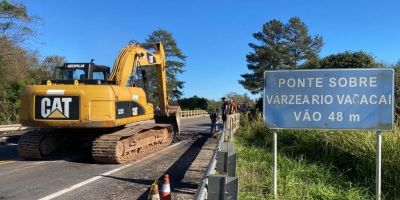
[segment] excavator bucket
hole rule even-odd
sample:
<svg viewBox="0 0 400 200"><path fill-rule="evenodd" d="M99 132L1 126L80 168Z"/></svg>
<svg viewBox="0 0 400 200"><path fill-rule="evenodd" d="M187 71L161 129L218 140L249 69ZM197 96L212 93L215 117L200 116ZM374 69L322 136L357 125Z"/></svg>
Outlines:
<svg viewBox="0 0 400 200"><path fill-rule="evenodd" d="M156 123L165 124L171 124L173 128L175 134L178 135L180 134L180 124L181 110L179 106L170 106L168 110L169 116L157 115L154 116L154 119Z"/></svg>

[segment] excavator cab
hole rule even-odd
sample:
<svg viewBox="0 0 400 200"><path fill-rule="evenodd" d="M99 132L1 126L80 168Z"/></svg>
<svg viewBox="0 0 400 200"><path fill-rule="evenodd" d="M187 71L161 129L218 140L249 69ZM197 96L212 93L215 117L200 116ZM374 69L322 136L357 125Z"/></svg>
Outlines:
<svg viewBox="0 0 400 200"><path fill-rule="evenodd" d="M89 63L66 63L62 66L56 66L53 75L54 79L50 80L52 83L59 84L74 84L74 81L77 80L82 83L90 85L93 84L99 85L108 84L112 84L116 83L112 81L107 81L110 74L110 67L102 65L96 65L93 61ZM41 84L46 84L48 80L44 80Z"/></svg>

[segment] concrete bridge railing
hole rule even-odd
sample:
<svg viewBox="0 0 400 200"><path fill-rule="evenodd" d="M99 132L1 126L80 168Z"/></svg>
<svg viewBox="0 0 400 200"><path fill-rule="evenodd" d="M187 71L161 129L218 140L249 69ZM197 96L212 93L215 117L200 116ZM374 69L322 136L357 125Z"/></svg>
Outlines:
<svg viewBox="0 0 400 200"><path fill-rule="evenodd" d="M206 110L185 110L181 111L181 117L186 117L197 116L204 115L208 114Z"/></svg>
<svg viewBox="0 0 400 200"><path fill-rule="evenodd" d="M9 125L0 125L0 132L4 132L19 131L30 129L34 128L33 127L29 127L23 126L20 124L11 124ZM200 116L208 114L206 110L184 110L183 112L182 110L181 117L185 118L186 117Z"/></svg>

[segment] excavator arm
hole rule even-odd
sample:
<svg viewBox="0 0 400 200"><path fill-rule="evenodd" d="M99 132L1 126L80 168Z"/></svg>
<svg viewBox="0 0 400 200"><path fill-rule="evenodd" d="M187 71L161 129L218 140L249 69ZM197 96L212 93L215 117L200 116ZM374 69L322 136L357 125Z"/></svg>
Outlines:
<svg viewBox="0 0 400 200"><path fill-rule="evenodd" d="M157 123L170 123L174 125L175 132L179 132L180 107L174 106L169 106L168 102L167 89L166 64L165 53L163 44L160 42L156 44L147 44L131 43L131 42L121 50L115 62L111 73L107 81L112 81L122 87L129 86L129 79L131 75L137 67L155 67L157 77L158 89L160 101L159 110L156 110L154 118ZM148 51L149 48L154 48L155 52L153 53Z"/></svg>
<svg viewBox="0 0 400 200"><path fill-rule="evenodd" d="M166 83L166 75L165 54L163 45L160 42L154 45L156 52L152 53L145 49L141 44L137 43L130 43L122 49L117 58L114 64L113 69L108 79L110 81L114 81L118 85L122 87L129 86L128 83L129 78L132 73L138 66L145 67L155 67L157 75L157 80L160 97L160 108L166 115L168 108L168 101Z"/></svg>

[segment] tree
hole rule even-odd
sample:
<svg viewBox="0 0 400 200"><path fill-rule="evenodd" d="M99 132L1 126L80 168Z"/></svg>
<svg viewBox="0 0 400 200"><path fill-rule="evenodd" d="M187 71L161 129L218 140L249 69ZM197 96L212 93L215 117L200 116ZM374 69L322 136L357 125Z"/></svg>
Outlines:
<svg viewBox="0 0 400 200"><path fill-rule="evenodd" d="M380 67L383 65L375 61L375 59L372 55L362 51L353 52L349 51L344 51L346 52L329 55L323 58L319 61L319 68L323 69L332 68L363 68Z"/></svg>
<svg viewBox="0 0 400 200"><path fill-rule="evenodd" d="M222 100L217 100L217 101L212 99L208 99L210 100L207 100L207 111L216 111L218 108L219 112L221 110Z"/></svg>
<svg viewBox="0 0 400 200"><path fill-rule="evenodd" d="M31 67L37 65L37 56L19 47L11 41L6 37L0 37L0 46L4 47L6 48L0 48L0 124L5 124L9 123L18 122L19 116L18 114L20 105L19 98L23 88L27 84L32 83L32 78L30 72Z"/></svg>
<svg viewBox="0 0 400 200"><path fill-rule="evenodd" d="M262 32L253 33L253 37L261 43L260 45L253 43L249 43L249 45L254 51L246 55L246 59L248 63L247 68L253 72L240 75L245 79L243 80L239 80L239 83L243 85L245 89L251 90L251 93L256 94L262 91L263 87L263 73L265 70L276 69L281 68L283 64L284 54L284 33L285 25L278 20L274 19L263 25Z"/></svg>
<svg viewBox="0 0 400 200"><path fill-rule="evenodd" d="M298 67L302 62L306 61L313 62L318 59L318 54L323 45L323 41L322 37L318 35L313 37L309 35L307 26L298 17L294 17L289 20L289 22L286 26L285 35L286 42L285 42L287 50L287 64L290 69L294 69Z"/></svg>
<svg viewBox="0 0 400 200"><path fill-rule="evenodd" d="M178 104L180 105L183 110L190 110L199 109L206 110L208 106L207 99L203 98L201 98L195 95L195 96L188 98L183 98L178 100Z"/></svg>
<svg viewBox="0 0 400 200"><path fill-rule="evenodd" d="M33 54L19 47L11 41L6 37L0 37L0 46L4 48L0 48L0 85L5 85L11 82L20 80L24 80L29 78L29 68L37 63L36 55Z"/></svg>
<svg viewBox="0 0 400 200"><path fill-rule="evenodd" d="M64 56L54 55L50 55L52 56L47 56L38 67L36 67L32 68L32 76L36 83L40 83L43 79L44 80L52 79L55 69L56 66L61 66L64 64L65 60Z"/></svg>
<svg viewBox="0 0 400 200"><path fill-rule="evenodd" d="M29 23L33 22L33 17L29 15L25 6L21 4L11 3L6 0L2 0L0 3L0 85L2 85L15 81L25 80L29 75L29 68L37 63L37 55L26 50L20 47L18 42L22 41L24 37L33 33L32 29L29 28Z"/></svg>
<svg viewBox="0 0 400 200"><path fill-rule="evenodd" d="M172 100L178 100L183 94L182 90L184 86L184 82L177 78L177 74L183 73L185 65L186 57L183 53L178 47L176 40L173 37L171 33L167 31L162 29L157 29L159 30L154 31L147 37L146 42L153 43L162 42L164 46L166 54L167 80L167 91L168 97Z"/></svg>
<svg viewBox="0 0 400 200"><path fill-rule="evenodd" d="M6 123L17 122L20 103L19 100L19 96L26 84L32 83L32 79L30 71L32 66L36 66L38 62L37 55L19 46L20 42L24 40L25 37L33 33L29 26L33 19L28 13L26 8L24 5L20 4L11 3L6 0L2 0L0 3L0 124Z"/></svg>
<svg viewBox="0 0 400 200"><path fill-rule="evenodd" d="M249 106L254 104L254 101L251 99L250 98L246 93L242 95L235 92L231 92L226 95L227 98L234 101L236 105L237 104L247 104L245 105Z"/></svg>
<svg viewBox="0 0 400 200"><path fill-rule="evenodd" d="M22 92L24 87L27 83L23 80L16 80L18 81L13 81L6 85L1 85L0 88L0 124L5 124L14 123L19 121L20 96Z"/></svg>
<svg viewBox="0 0 400 200"><path fill-rule="evenodd" d="M248 63L247 67L252 72L243 74L240 76L244 79L239 81L239 83L253 94L257 94L263 91L263 75L265 70L282 69L296 69L304 63L318 59L318 54L323 44L323 40L321 36L318 35L313 37L309 35L307 26L297 17L294 17L289 20L289 23L285 24L276 19L271 20L264 24L261 32L254 33L253 36L259 43L249 43L249 46L254 50L246 55L246 59Z"/></svg>
<svg viewBox="0 0 400 200"><path fill-rule="evenodd" d="M19 112L20 102L19 97L25 85L33 82L33 80L30 71L32 66L36 66L38 62L37 59L37 55L34 54L18 46L6 37L0 37L0 46L5 47L0 49L0 124L14 123L18 122L19 118Z"/></svg>
<svg viewBox="0 0 400 200"><path fill-rule="evenodd" d="M2 0L0 3L0 33L1 37L6 37L15 42L18 42L22 40L27 36L32 34L35 32L28 26L33 22L36 17L29 15L25 6L21 4L11 3L6 0Z"/></svg>

